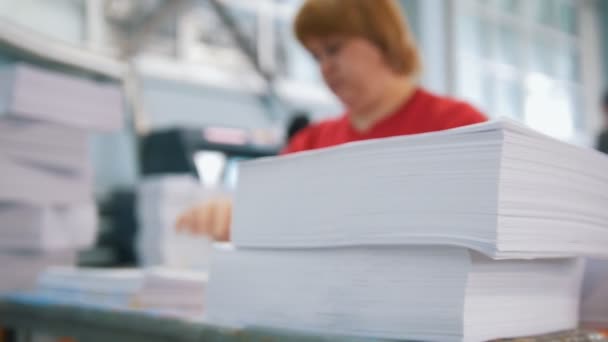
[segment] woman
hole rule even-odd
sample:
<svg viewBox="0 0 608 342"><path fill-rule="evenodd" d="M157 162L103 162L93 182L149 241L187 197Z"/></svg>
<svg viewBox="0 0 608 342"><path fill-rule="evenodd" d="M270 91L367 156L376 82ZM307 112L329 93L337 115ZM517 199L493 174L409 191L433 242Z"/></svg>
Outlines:
<svg viewBox="0 0 608 342"><path fill-rule="evenodd" d="M308 126L292 138L283 153L292 153L328 147L354 141L437 131L486 121L485 116L468 104L433 94L421 88L418 83L421 66L419 54L397 2L392 0L306 0L296 17L294 28L297 38L317 61L325 83L347 109L342 116ZM216 199L191 209L178 218L178 228L209 235L217 240L228 241L232 206L230 199Z"/></svg>

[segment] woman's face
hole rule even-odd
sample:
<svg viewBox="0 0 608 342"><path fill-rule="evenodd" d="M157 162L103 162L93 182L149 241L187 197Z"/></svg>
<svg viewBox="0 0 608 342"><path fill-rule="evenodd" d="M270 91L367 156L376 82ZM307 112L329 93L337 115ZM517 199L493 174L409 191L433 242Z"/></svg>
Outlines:
<svg viewBox="0 0 608 342"><path fill-rule="evenodd" d="M311 38L306 41L306 46L318 63L324 80L333 93L339 98L347 108L355 108L370 101L383 91L382 82L394 73L387 63L380 49L366 39L355 37L330 36L321 38Z"/></svg>

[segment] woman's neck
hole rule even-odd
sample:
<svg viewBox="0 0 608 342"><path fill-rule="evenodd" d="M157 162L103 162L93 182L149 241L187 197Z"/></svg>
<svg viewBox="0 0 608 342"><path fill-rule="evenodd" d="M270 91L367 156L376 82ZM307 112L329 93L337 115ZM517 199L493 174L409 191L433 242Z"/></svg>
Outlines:
<svg viewBox="0 0 608 342"><path fill-rule="evenodd" d="M400 77L389 81L379 96L375 100L363 105L358 108L350 108L349 116L352 125L354 129L360 132L364 132L368 130L378 122L394 113L400 106L411 98L417 87L415 83L410 78Z"/></svg>

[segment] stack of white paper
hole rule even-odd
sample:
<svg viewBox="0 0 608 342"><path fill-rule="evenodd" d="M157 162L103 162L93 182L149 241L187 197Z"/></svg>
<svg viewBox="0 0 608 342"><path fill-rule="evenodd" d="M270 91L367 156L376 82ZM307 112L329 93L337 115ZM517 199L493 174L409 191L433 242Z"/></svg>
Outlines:
<svg viewBox="0 0 608 342"><path fill-rule="evenodd" d="M82 204L63 207L42 207L30 205L22 205L6 203L0 203L0 221L2 225L0 229L0 250L29 250L50 252L59 250L82 249L90 247L95 241L97 231L98 219L96 207L93 203Z"/></svg>
<svg viewBox="0 0 608 342"><path fill-rule="evenodd" d="M4 265L0 269L0 293L29 290L35 288L37 279L40 273L46 269L53 266L72 265L76 264L76 252L71 250L67 250L46 252L29 250L16 250L5 251L0 248L0 265Z"/></svg>
<svg viewBox="0 0 608 342"><path fill-rule="evenodd" d="M88 137L91 132L115 130L122 126L122 98L120 85L115 83L103 83L84 78L42 69L28 64L14 64L0 68L0 180L0 200L42 204L57 203L77 203L92 195L92 172L88 155Z"/></svg>
<svg viewBox="0 0 608 342"><path fill-rule="evenodd" d="M145 272L145 279L144 284L141 290L136 296L136 306L150 310L154 310L158 312L183 316L199 316L203 314L204 304L204 298L208 277L206 272L164 268L153 268Z"/></svg>
<svg viewBox="0 0 608 342"><path fill-rule="evenodd" d="M14 64L0 67L0 253L13 254L17 259L23 258L18 267L30 276L21 283L23 289L31 286L32 276L44 262L33 257L24 257L18 253L26 252L43 258L50 253L64 253L75 254L77 250L91 245L94 241L97 229L97 215L93 200L93 172L89 156L89 137L93 132L114 130L121 127L123 108L120 84L96 81L86 78L48 70L26 64ZM0 289L15 287L12 279L0 277ZM73 265L75 261L71 260L64 265ZM14 263L8 267L12 269L18 265Z"/></svg>
<svg viewBox="0 0 608 342"><path fill-rule="evenodd" d="M588 260L585 275L582 292L581 305L581 310L580 314L582 323L587 326L598 328L608 328L608 261L604 260Z"/></svg>
<svg viewBox="0 0 608 342"><path fill-rule="evenodd" d="M494 260L459 247L398 246L394 247L353 247L310 250L253 250L241 249L234 251L218 249L214 256L207 296L207 321L232 326L270 326L335 334L414 340L449 341L481 341L505 337L547 333L576 327L579 289L582 276L582 265L578 259L511 260Z"/></svg>
<svg viewBox="0 0 608 342"><path fill-rule="evenodd" d="M122 125L123 106L121 88L115 84L102 83L82 77L75 77L59 72L47 70L27 64L18 64L3 67L0 71L0 116L17 117L54 122L87 130L98 130L111 131L119 129Z"/></svg>
<svg viewBox="0 0 608 342"><path fill-rule="evenodd" d="M114 308L127 309L131 307L135 296L143 286L144 276L140 270L132 269L116 269L112 270L65 267L54 267L42 272L39 278L36 290L38 294L60 302L74 303L84 306L101 306Z"/></svg>
<svg viewBox="0 0 608 342"><path fill-rule="evenodd" d="M522 257L591 255L608 256L608 215L605 210L608 204L608 158L599 152L570 145L542 135L510 121L497 121L439 132L354 143L334 148L282 157L241 163L240 182L235 202L233 241L242 247L310 247L361 244L449 244L469 247L495 257Z"/></svg>
<svg viewBox="0 0 608 342"><path fill-rule="evenodd" d="M22 119L1 118L0 123L0 153L8 157L23 161L28 161L47 166L84 173L88 172L89 162L88 133L80 129L45 122Z"/></svg>
<svg viewBox="0 0 608 342"><path fill-rule="evenodd" d="M80 203L91 199L93 189L91 172L81 173L40 164L30 161L21 161L5 156L0 151L0 201L5 201L43 205Z"/></svg>
<svg viewBox="0 0 608 342"><path fill-rule="evenodd" d="M237 249L215 249L206 301L206 315L209 322L232 326L264 326L368 337L411 340L474 341L543 334L577 327L578 309L583 271L582 256L608 256L608 216L603 208L608 207L608 158L598 153L564 144L508 121L498 121L440 132L357 143L283 157L242 163L235 206L232 236Z"/></svg>
<svg viewBox="0 0 608 342"><path fill-rule="evenodd" d="M37 294L49 298L56 302L74 303L84 306L98 306L124 310L143 310L167 315L190 316L201 316L203 308L202 302L207 281L207 273L159 268L145 269L103 269L60 267L54 267L43 272L39 278L36 290Z"/></svg>
<svg viewBox="0 0 608 342"><path fill-rule="evenodd" d="M210 242L207 238L183 233L178 233L175 228L176 220L181 213L193 206L199 204L217 192L204 189L196 179L189 175L168 175L166 176L154 176L143 180L138 187L137 208L137 215L139 228L136 239L137 252L140 263L146 266L155 266L159 265L176 268L207 269L209 264Z"/></svg>

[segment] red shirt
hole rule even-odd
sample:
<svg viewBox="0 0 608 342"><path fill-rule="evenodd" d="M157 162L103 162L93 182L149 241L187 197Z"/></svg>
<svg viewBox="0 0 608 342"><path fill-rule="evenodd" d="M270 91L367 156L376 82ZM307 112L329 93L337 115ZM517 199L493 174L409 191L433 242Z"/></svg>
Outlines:
<svg viewBox="0 0 608 342"><path fill-rule="evenodd" d="M365 132L356 131L351 124L347 113L338 118L326 120L312 125L304 129L292 138L287 147L281 152L284 154L329 147L349 142L403 135L415 134L443 130L483 122L487 120L485 116L469 104L453 99L436 95L420 88L415 91L410 99L398 108L394 113L378 122Z"/></svg>

